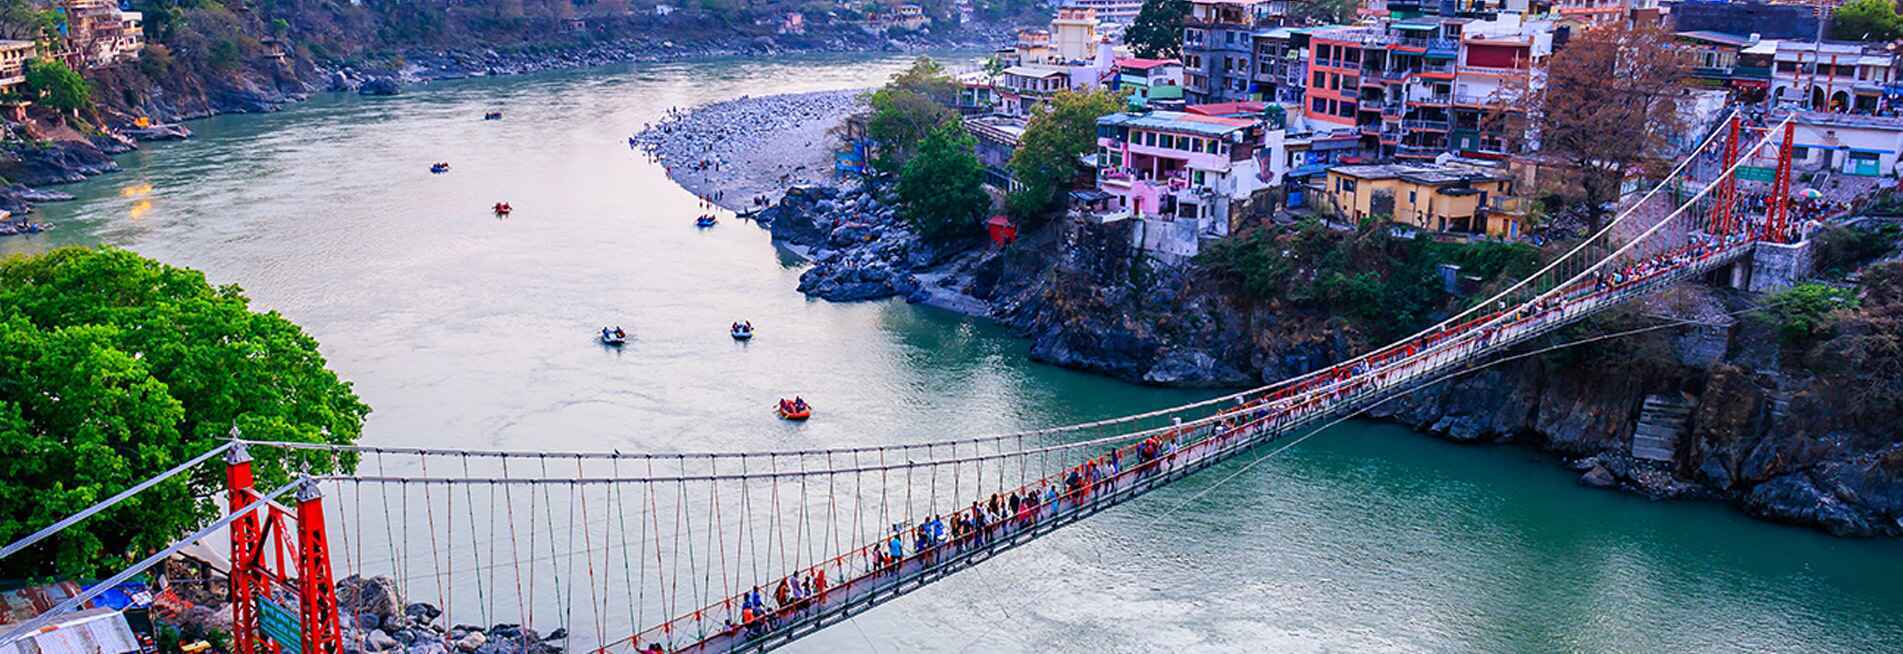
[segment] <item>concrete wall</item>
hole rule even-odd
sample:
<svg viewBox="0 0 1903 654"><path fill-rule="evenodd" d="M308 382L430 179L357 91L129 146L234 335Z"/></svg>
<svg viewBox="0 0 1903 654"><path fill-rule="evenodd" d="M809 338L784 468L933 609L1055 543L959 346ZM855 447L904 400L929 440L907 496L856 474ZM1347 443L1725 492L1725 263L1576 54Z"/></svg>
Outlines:
<svg viewBox="0 0 1903 654"><path fill-rule="evenodd" d="M1748 290L1752 292L1770 292L1788 288L1807 278L1812 274L1813 260L1811 241L1806 240L1796 244L1781 244L1761 242L1756 245L1751 258Z"/></svg>

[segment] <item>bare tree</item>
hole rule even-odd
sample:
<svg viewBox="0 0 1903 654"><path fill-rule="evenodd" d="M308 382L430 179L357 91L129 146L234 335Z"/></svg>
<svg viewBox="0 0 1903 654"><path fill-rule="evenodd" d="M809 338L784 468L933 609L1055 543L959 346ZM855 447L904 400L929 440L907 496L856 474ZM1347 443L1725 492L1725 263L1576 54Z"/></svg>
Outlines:
<svg viewBox="0 0 1903 654"><path fill-rule="evenodd" d="M1594 232L1620 193L1623 182L1630 177L1662 174L1672 158L1670 137L1681 130L1679 104L1686 91L1679 84L1690 60L1674 45L1671 34L1656 26L1614 24L1587 29L1548 59L1544 86L1527 96L1529 118L1538 147L1531 155L1544 168L1565 171L1560 175L1542 175L1553 191L1585 207Z"/></svg>

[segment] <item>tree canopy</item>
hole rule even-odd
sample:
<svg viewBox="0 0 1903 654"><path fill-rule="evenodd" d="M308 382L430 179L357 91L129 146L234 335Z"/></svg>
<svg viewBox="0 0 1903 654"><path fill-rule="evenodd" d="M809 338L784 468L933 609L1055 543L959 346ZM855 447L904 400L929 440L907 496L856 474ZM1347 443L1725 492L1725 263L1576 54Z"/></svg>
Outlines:
<svg viewBox="0 0 1903 654"><path fill-rule="evenodd" d="M57 110L65 112L75 112L91 105L91 88L86 80L62 62L52 59L41 58L30 61L25 68L25 84L37 101Z"/></svg>
<svg viewBox="0 0 1903 654"><path fill-rule="evenodd" d="M1115 112L1123 105L1120 96L1108 91L1076 92L1062 91L1034 108L1018 147L1009 164L1015 178L1024 188L1014 193L1007 203L1013 214L1022 221L1031 221L1055 206L1078 173L1080 155L1096 151L1096 119Z"/></svg>
<svg viewBox="0 0 1903 654"><path fill-rule="evenodd" d="M15 540L216 446L235 426L246 438L346 444L356 441L369 408L327 367L314 339L277 313L252 313L239 287L211 287L201 273L160 264L124 250L71 248L0 261L0 452L0 539L1 543ZM116 569L207 522L217 511L207 497L222 487L222 474L213 465L192 479L178 478L151 489L0 563L0 578L89 577ZM261 449L253 451L260 488L282 486L296 469L322 473L352 464L320 453L289 454Z"/></svg>
<svg viewBox="0 0 1903 654"><path fill-rule="evenodd" d="M1859 41L1888 41L1903 36L1903 18L1899 18L1894 4L1885 0L1850 0L1836 9L1830 24L1832 38Z"/></svg>
<svg viewBox="0 0 1903 654"><path fill-rule="evenodd" d="M983 188L983 170L975 155L975 141L957 121L947 121L934 128L921 143L917 152L904 167L897 186L902 213L927 239L944 240L972 233L989 207L990 200Z"/></svg>
<svg viewBox="0 0 1903 654"><path fill-rule="evenodd" d="M1656 26L1615 24L1586 29L1549 60L1544 91L1527 96L1533 105L1526 113L1535 117L1541 148L1536 155L1547 165L1572 173L1545 177L1561 182L1563 187L1551 190L1586 208L1594 231L1626 178L1652 173L1671 160L1670 140L1683 127L1678 105L1685 92L1679 81L1688 63L1685 53L1674 46L1671 34Z"/></svg>
<svg viewBox="0 0 1903 654"><path fill-rule="evenodd" d="M866 131L879 145L878 157L873 163L878 168L888 171L899 171L929 132L941 123L956 118L956 112L950 108L957 91L955 84L939 65L928 57L920 57L908 69L897 74L885 85L867 97L871 112Z"/></svg>
<svg viewBox="0 0 1903 654"><path fill-rule="evenodd" d="M1189 0L1144 0L1137 17L1132 21L1125 34L1125 42L1131 49L1133 55L1143 58L1172 59L1179 57L1184 18L1192 11Z"/></svg>

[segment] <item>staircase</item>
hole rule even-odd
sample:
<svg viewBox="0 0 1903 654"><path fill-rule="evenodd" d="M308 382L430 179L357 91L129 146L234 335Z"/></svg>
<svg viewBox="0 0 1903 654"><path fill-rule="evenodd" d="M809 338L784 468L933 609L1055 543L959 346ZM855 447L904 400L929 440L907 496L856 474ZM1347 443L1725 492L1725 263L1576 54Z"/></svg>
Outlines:
<svg viewBox="0 0 1903 654"><path fill-rule="evenodd" d="M1636 460L1669 463L1673 461L1676 445L1681 434L1685 433L1693 408L1692 401L1681 394L1649 395L1644 400L1639 420L1631 441L1630 454Z"/></svg>

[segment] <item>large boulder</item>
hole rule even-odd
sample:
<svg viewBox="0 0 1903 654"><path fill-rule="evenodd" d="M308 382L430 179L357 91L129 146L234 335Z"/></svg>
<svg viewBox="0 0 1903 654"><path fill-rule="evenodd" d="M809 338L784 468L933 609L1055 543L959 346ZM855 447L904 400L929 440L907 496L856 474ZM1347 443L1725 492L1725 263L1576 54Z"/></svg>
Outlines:
<svg viewBox="0 0 1903 654"><path fill-rule="evenodd" d="M54 141L54 142L15 146L8 149L5 158L0 160L0 176L12 182L33 186L78 182L95 175L118 171L119 167L110 155L91 142L83 141Z"/></svg>
<svg viewBox="0 0 1903 654"><path fill-rule="evenodd" d="M1807 473L1800 471L1780 475L1753 487L1743 496L1743 505L1747 512L1759 517L1792 523L1818 525L1837 536L1870 536L1876 533L1871 524L1852 506L1817 485Z"/></svg>
<svg viewBox="0 0 1903 654"><path fill-rule="evenodd" d="M401 82L394 77L385 76L373 78L363 83L358 90L359 95L374 96L392 96L400 94L402 90Z"/></svg>
<svg viewBox="0 0 1903 654"><path fill-rule="evenodd" d="M1246 384L1251 380L1249 375L1219 361L1208 353L1198 350L1173 349L1162 356L1143 376L1144 383L1185 386L1238 386Z"/></svg>
<svg viewBox="0 0 1903 654"><path fill-rule="evenodd" d="M367 578L353 575L337 582L336 591L340 611L346 615L359 616L362 623L368 625L370 616L382 621L401 615L405 604L394 579L386 575Z"/></svg>

